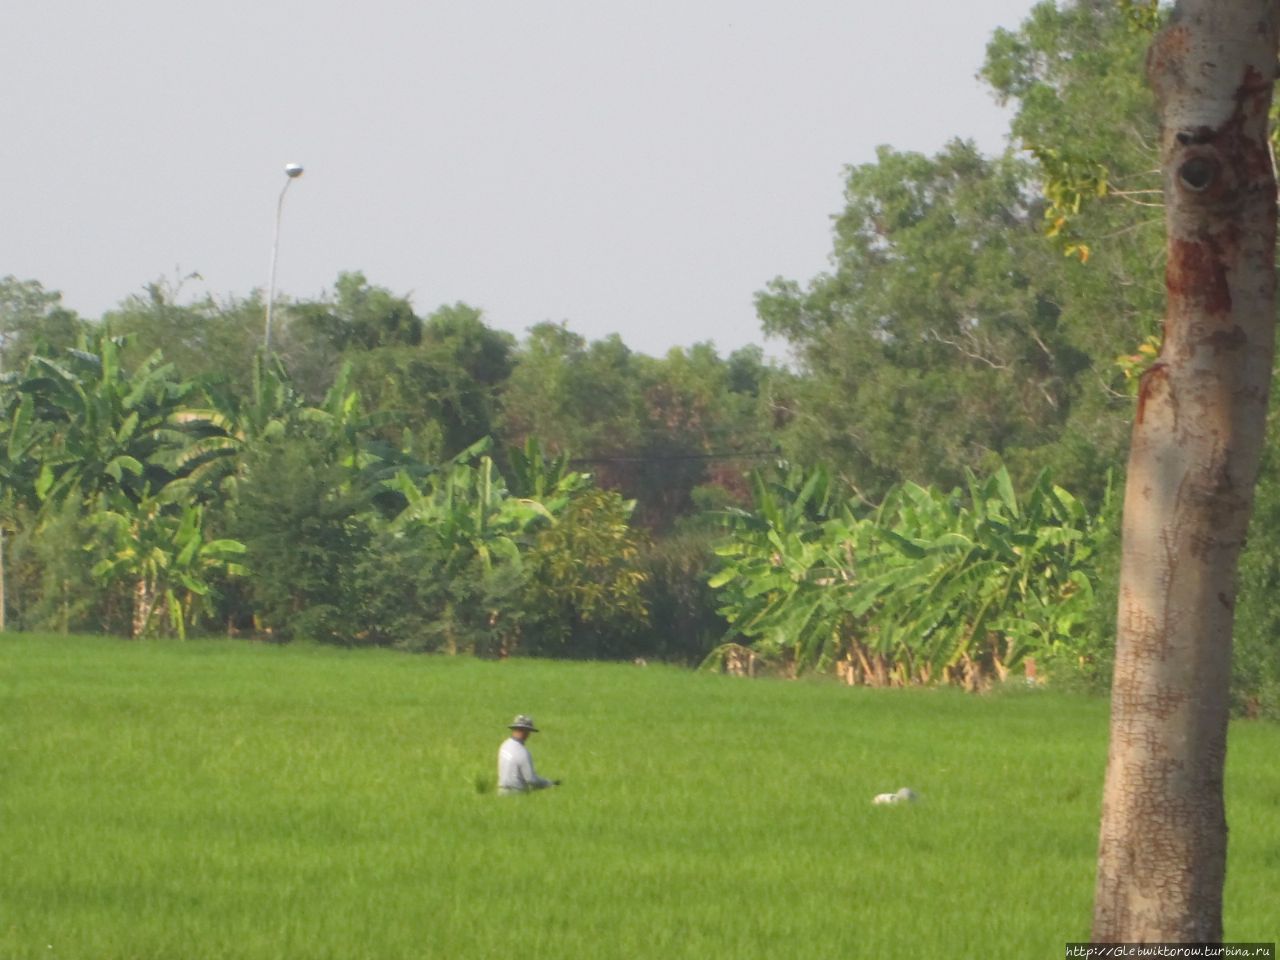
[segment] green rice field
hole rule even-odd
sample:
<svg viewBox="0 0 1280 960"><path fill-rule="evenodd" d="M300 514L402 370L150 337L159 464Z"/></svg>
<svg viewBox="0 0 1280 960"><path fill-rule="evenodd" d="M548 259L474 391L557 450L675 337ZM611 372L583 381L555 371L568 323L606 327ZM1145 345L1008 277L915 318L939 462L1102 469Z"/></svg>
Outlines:
<svg viewBox="0 0 1280 960"><path fill-rule="evenodd" d="M1061 958L1066 941L1087 939L1107 723L1105 701L1050 691L1017 690L978 698L949 690L871 691L820 681L742 680L664 667L517 660L502 662L229 641L149 642L0 634L0 958L122 960L437 958ZM1231 843L1225 919L1227 940L1272 941L1280 931L1280 727L1248 721L1233 727L1227 783ZM565 780L560 789L505 799L493 794L495 753L514 713L532 713L542 731L530 742L540 774ZM906 785L922 794L916 804L874 808L871 797Z"/></svg>

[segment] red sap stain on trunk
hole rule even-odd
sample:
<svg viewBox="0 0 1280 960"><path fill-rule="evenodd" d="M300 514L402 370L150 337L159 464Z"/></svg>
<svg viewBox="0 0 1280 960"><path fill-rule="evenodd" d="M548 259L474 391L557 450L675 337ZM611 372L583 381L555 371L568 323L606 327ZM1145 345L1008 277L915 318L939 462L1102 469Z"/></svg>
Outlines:
<svg viewBox="0 0 1280 960"><path fill-rule="evenodd" d="M1236 168L1233 189L1274 189L1274 174L1270 149L1265 134L1265 118L1271 97L1271 83L1251 66L1247 66L1235 96L1235 108L1231 116L1215 134L1215 140L1221 151L1223 160Z"/></svg>
<svg viewBox="0 0 1280 960"><path fill-rule="evenodd" d="M1166 285L1169 296L1185 302L1198 301L1205 311L1212 314L1229 313L1232 305L1225 260L1216 244L1200 240L1173 239L1171 243L1166 271Z"/></svg>

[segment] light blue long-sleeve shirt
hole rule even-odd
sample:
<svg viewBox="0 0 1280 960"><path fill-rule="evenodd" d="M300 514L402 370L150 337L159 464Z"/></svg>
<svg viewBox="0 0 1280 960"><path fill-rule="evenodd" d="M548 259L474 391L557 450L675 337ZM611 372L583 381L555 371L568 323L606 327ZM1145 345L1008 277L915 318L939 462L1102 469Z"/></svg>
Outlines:
<svg viewBox="0 0 1280 960"><path fill-rule="evenodd" d="M498 753L498 792L502 795L538 789L553 786L553 782L537 776L530 752L524 744L513 737L503 742Z"/></svg>

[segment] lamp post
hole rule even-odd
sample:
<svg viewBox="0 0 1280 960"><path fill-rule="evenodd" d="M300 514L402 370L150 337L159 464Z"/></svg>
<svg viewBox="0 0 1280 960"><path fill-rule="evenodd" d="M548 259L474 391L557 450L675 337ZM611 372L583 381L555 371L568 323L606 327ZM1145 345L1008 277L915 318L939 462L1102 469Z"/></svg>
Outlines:
<svg viewBox="0 0 1280 960"><path fill-rule="evenodd" d="M273 239L264 331L264 356L269 353L273 314L276 272L280 227L284 198L290 184L304 173L302 164L289 163L284 166L286 180L278 198Z"/></svg>

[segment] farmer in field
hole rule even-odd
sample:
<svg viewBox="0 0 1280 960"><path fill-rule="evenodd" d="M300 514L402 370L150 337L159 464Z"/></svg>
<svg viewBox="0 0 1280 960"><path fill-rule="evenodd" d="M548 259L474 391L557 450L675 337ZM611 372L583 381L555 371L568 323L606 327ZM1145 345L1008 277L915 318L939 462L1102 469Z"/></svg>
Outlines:
<svg viewBox="0 0 1280 960"><path fill-rule="evenodd" d="M498 795L512 795L559 785L560 781L547 780L536 774L530 752L525 743L531 734L538 731L531 717L526 715L518 715L508 727L512 734L501 745L498 756Z"/></svg>

